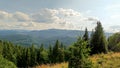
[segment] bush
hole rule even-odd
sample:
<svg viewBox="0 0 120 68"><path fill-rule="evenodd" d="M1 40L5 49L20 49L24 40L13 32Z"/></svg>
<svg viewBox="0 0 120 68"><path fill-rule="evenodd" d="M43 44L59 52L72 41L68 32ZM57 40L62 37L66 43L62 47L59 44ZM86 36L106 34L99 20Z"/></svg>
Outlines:
<svg viewBox="0 0 120 68"><path fill-rule="evenodd" d="M108 47L110 51L119 52L120 52L120 33L116 33L114 34L108 38L109 44L108 42Z"/></svg>
<svg viewBox="0 0 120 68"><path fill-rule="evenodd" d="M68 67L71 68L92 68L92 62L88 59L89 55L90 49L87 45L88 45L88 43L80 38L79 38L77 42L74 44L72 49L71 49L73 53L72 52L72 56L69 61Z"/></svg>
<svg viewBox="0 0 120 68"><path fill-rule="evenodd" d="M15 66L16 65L11 62L5 59L1 56L0 57L0 68L18 68Z"/></svg>

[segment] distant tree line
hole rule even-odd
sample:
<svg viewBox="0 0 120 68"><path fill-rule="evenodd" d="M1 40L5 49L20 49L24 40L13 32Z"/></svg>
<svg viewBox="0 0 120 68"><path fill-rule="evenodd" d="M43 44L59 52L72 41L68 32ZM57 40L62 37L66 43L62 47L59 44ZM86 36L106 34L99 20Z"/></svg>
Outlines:
<svg viewBox="0 0 120 68"><path fill-rule="evenodd" d="M101 53L108 53L108 51L115 51L114 46L110 43L113 41L115 41L116 43L120 41L119 37L117 40L118 41L114 40L114 36L111 36L107 41L105 36L104 33L101 23L98 21L95 29L96 30L92 31L90 38L86 27L85 31L85 35L84 33L83 37L78 37L78 40L74 43L70 45L72 46L67 47L58 40L57 39L54 45L50 45L48 49L46 49L44 48L44 44L41 44L40 47L36 47L33 45L32 45L29 47L24 47L12 44L11 42L4 41L0 40L0 54L6 59L10 61L14 62L14 64L18 67L33 67L37 65L46 64L52 64L66 62L70 63L68 65L69 68L92 68L92 64L91 60L88 59L89 55L91 55ZM119 47L120 43L116 44ZM118 38L118 35L117 36ZM120 35L119 36L120 38ZM118 50L120 51L119 49Z"/></svg>

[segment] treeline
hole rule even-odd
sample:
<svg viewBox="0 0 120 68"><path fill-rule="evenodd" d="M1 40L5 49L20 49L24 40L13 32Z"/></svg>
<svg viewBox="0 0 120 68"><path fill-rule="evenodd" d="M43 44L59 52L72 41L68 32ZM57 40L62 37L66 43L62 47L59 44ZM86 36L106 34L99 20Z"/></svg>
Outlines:
<svg viewBox="0 0 120 68"><path fill-rule="evenodd" d="M32 67L37 65L46 64L60 63L63 62L68 61L71 55L69 50L67 49L66 48L64 45L57 40L54 46L52 48L51 44L50 47L47 49L46 50L43 46L45 45L41 44L42 45L38 48L37 48L33 45L29 47L25 47L13 45L11 42L0 41L0 53L4 58L9 60L10 61L14 62L14 65L15 63L17 67Z"/></svg>
<svg viewBox="0 0 120 68"><path fill-rule="evenodd" d="M42 45L40 47L36 47L33 45L32 45L29 47L24 47L12 44L11 42L1 41L0 42L0 53L4 58L9 60L10 61L14 62L14 65L15 63L17 67L33 67L37 65L46 64L52 64L64 62L69 62L69 63L68 67L71 68L92 68L92 62L88 59L89 55L101 53L106 53L111 50L112 51L111 47L108 48L109 45L112 46L109 44L111 41L111 36L108 41L106 40L102 26L100 22L97 22L97 25L94 31L92 31L91 36L90 38L86 27L85 31L85 35L84 33L83 37L78 37L78 40L74 43L70 45L72 46L67 47L59 41L57 40L54 45L50 45L48 49L46 49L44 48L44 44L40 44ZM110 39L110 42L109 41Z"/></svg>

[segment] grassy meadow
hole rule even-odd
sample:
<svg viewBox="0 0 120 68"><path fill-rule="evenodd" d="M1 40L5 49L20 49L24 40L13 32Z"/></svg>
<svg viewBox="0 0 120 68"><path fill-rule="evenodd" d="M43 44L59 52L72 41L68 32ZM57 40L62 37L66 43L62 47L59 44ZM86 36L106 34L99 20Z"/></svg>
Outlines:
<svg viewBox="0 0 120 68"><path fill-rule="evenodd" d="M38 68L68 68L68 63L66 62L62 63L50 65L48 63L46 66L45 64L35 67Z"/></svg>
<svg viewBox="0 0 120 68"><path fill-rule="evenodd" d="M107 54L105 54L101 53L103 54L98 54L91 56L90 57L90 61L91 59L93 63L93 67L96 68L120 68L120 53L116 53L110 52ZM66 62L63 63L50 65L49 64L45 65L44 64L36 67L37 68L68 68L68 63Z"/></svg>

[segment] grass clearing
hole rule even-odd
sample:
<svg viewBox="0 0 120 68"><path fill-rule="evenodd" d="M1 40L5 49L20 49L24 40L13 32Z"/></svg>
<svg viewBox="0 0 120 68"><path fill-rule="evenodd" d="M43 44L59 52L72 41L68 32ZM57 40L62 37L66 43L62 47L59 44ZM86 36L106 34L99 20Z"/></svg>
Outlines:
<svg viewBox="0 0 120 68"><path fill-rule="evenodd" d="M62 63L59 63L50 65L50 64L45 65L45 64L35 67L38 68L68 68L68 63L66 62Z"/></svg>
<svg viewBox="0 0 120 68"><path fill-rule="evenodd" d="M120 59L120 53L115 53L111 52L107 54L97 54L90 57L91 61L92 60L94 67L95 68L120 68L120 61L119 63Z"/></svg>
<svg viewBox="0 0 120 68"><path fill-rule="evenodd" d="M103 54L98 54L91 56L90 55L90 60L92 60L93 64L94 67L92 68L120 68L120 53L108 52L110 53L106 54L101 53ZM63 63L50 65L49 64L45 65L44 64L36 67L37 68L68 68L68 63L66 62Z"/></svg>

